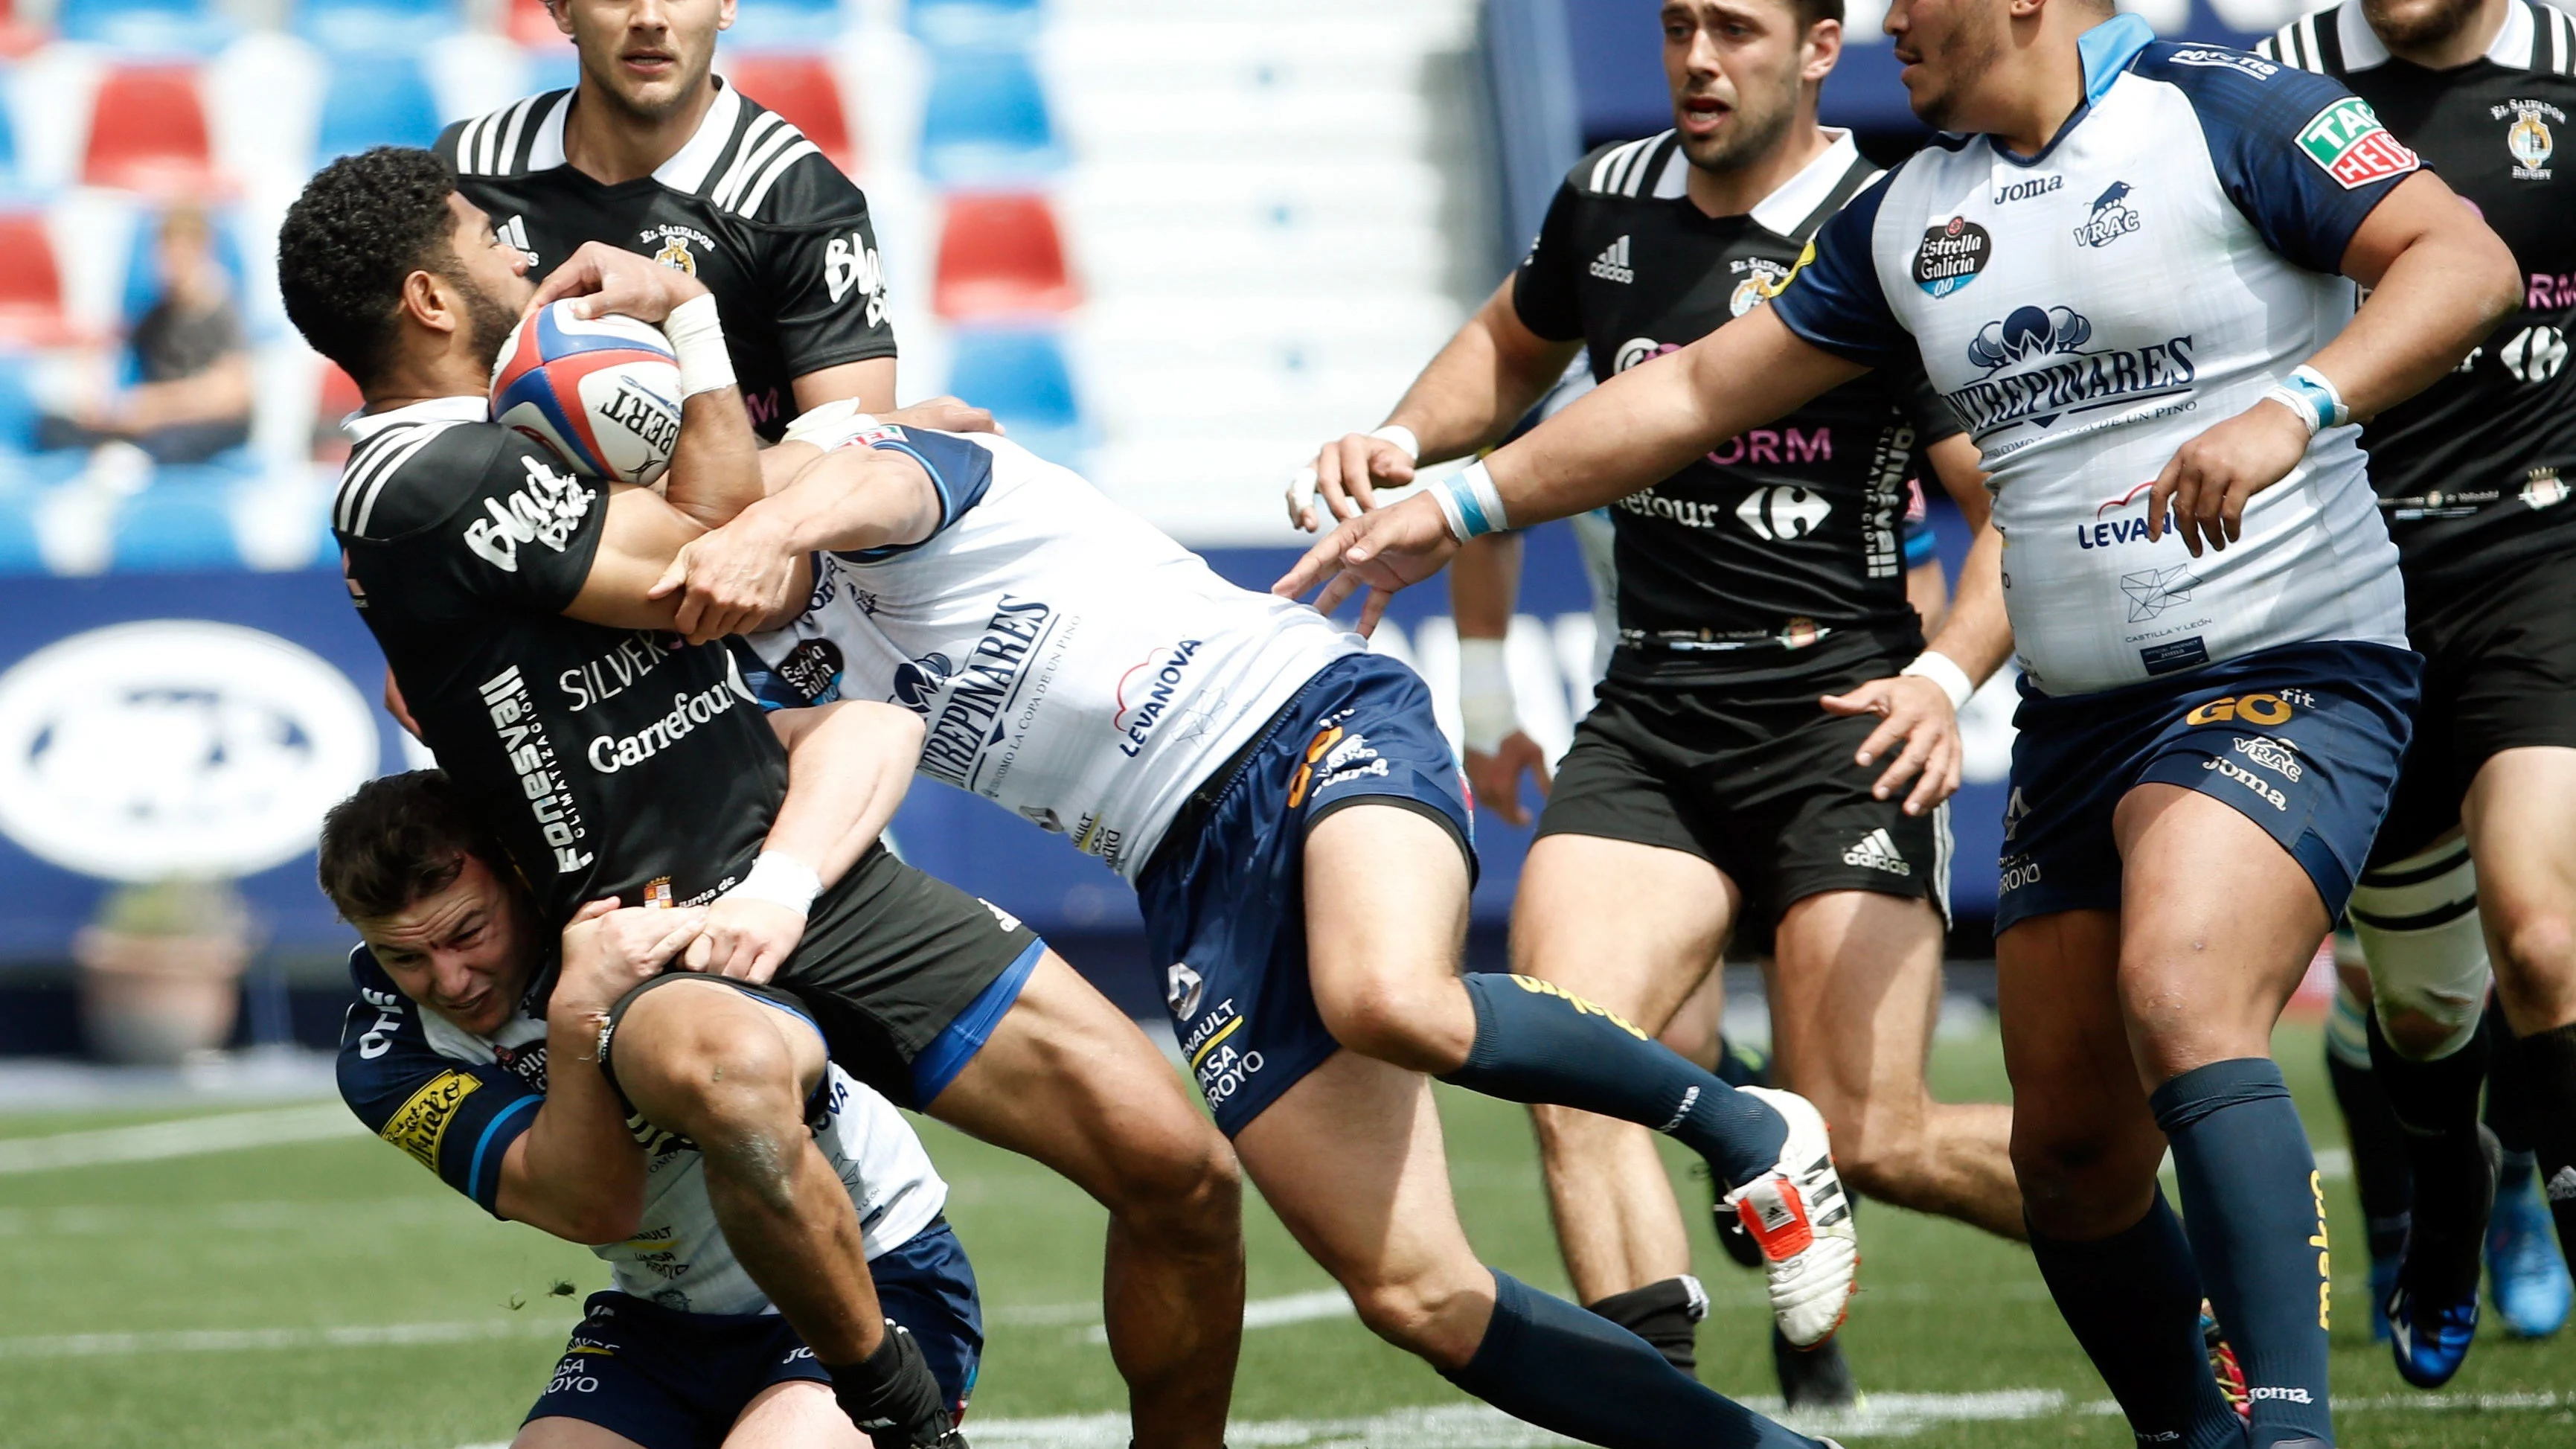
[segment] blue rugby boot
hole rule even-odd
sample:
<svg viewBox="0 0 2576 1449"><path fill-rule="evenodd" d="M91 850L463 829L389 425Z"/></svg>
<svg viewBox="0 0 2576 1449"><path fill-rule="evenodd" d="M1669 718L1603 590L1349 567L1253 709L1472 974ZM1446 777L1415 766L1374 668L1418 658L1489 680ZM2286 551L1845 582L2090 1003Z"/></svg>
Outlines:
<svg viewBox="0 0 2576 1449"><path fill-rule="evenodd" d="M2500 1184L2486 1239L2485 1250L2493 1304L2509 1337L2544 1338L2560 1330L2570 1314L2572 1288L2569 1270L2552 1236L2551 1218L2534 1170L2526 1162Z"/></svg>
<svg viewBox="0 0 2576 1449"><path fill-rule="evenodd" d="M2469 1352L2479 1317L2477 1254L2494 1201L2503 1150L2490 1129L2478 1127L2481 1174L2467 1185L2460 1205L2476 1210L2451 1232L2428 1231L2427 1200L2420 1188L2404 1264L2396 1289L2387 1300L2392 1356L2403 1380L2422 1389L2439 1389L2457 1373Z"/></svg>
<svg viewBox="0 0 2576 1449"><path fill-rule="evenodd" d="M2465 1361L2480 1313L2477 1295L2438 1306L2416 1304L2408 1288L2401 1284L2387 1304L2393 1356L2399 1375L2410 1385L2427 1390L2441 1388L2454 1376Z"/></svg>

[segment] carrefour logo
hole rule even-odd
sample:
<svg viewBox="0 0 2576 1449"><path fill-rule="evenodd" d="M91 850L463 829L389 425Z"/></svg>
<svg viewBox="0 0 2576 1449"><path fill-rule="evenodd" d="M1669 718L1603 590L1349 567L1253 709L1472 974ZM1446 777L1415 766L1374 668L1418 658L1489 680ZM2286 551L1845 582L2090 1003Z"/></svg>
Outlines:
<svg viewBox="0 0 2576 1449"><path fill-rule="evenodd" d="M2025 422L2047 428L2063 413L2090 411L2189 391L2196 377L2192 337L2186 333L2139 349L2084 350L2094 333L2090 320L2068 308L2025 305L1982 327L1965 347L1968 363L1988 376L1946 394L1949 402L1973 435L1980 435ZM2016 370L2028 362L2039 366Z"/></svg>
<svg viewBox="0 0 2576 1449"><path fill-rule="evenodd" d="M49 644L0 675L0 830L29 852L57 866L99 877L140 882L179 874L246 875L276 867L311 849L323 812L377 772L381 744L370 706L338 668L289 641L252 628L198 620L156 620L97 629Z"/></svg>

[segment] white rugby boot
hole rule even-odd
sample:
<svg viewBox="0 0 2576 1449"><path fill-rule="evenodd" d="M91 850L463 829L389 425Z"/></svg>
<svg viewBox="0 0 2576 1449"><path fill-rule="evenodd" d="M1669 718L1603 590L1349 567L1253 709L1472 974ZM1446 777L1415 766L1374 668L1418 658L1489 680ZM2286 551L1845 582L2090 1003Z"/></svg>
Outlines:
<svg viewBox="0 0 2576 1449"><path fill-rule="evenodd" d="M1789 1131L1776 1164L1769 1172L1723 1196L1718 1209L1733 1214L1761 1249L1775 1321L1790 1345L1808 1349L1828 1339L1843 1322L1854 1289L1859 1256L1850 1203L1833 1164L1825 1121L1809 1100L1785 1090L1755 1087L1739 1089L1768 1103L1786 1119Z"/></svg>

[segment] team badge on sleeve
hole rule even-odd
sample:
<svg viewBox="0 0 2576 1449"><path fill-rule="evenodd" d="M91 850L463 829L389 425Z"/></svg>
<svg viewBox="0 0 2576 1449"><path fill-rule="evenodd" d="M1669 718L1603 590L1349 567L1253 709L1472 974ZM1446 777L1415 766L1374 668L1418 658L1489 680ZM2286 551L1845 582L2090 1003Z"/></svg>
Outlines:
<svg viewBox="0 0 2576 1449"><path fill-rule="evenodd" d="M378 1134L435 1172L444 1135L466 1097L480 1088L481 1082L468 1074L447 1070L419 1089L388 1120Z"/></svg>
<svg viewBox="0 0 2576 1449"><path fill-rule="evenodd" d="M2346 95L2327 106L2302 127L2296 139L2308 156L2347 190L2407 173L2421 165L2418 157L2384 127L2366 101Z"/></svg>

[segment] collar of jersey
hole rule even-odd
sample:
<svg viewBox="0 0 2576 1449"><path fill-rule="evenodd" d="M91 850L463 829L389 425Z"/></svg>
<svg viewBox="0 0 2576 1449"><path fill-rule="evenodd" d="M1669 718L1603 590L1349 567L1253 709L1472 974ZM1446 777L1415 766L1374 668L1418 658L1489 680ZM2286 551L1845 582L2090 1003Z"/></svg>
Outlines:
<svg viewBox="0 0 2576 1449"><path fill-rule="evenodd" d="M2393 57L2365 19L2358 2L2338 6L2333 17L2346 73L2376 68L2389 62ZM2505 20L2481 58L2505 68L2524 70L2532 69L2536 28L2529 7L2517 0L2509 6Z"/></svg>
<svg viewBox="0 0 2576 1449"><path fill-rule="evenodd" d="M355 412L342 420L341 427L354 443L362 443L379 432L398 424L439 421L458 422L481 422L489 420L489 400L480 393L428 399L399 408L377 413Z"/></svg>
<svg viewBox="0 0 2576 1449"><path fill-rule="evenodd" d="M1988 136L1989 151L2012 165L2028 167L2044 161L2108 92L2144 48L2157 40L2152 28L2136 15L2123 13L2092 28L2079 36L2078 49L2085 90L2083 99L2039 153L2024 158Z"/></svg>
<svg viewBox="0 0 2576 1449"><path fill-rule="evenodd" d="M1833 136L1826 150L1750 209L1749 216L1756 225L1778 236L1787 236L1821 204L1860 157L1854 137L1848 129L1823 128Z"/></svg>
<svg viewBox="0 0 2576 1449"><path fill-rule="evenodd" d="M649 180L684 193L698 192L734 134L742 103L740 94L719 76L713 78L718 94L688 142L652 173ZM564 131L577 89L565 92L540 123L529 157L527 170L538 171L565 167Z"/></svg>

